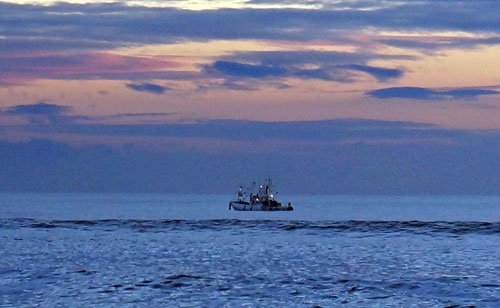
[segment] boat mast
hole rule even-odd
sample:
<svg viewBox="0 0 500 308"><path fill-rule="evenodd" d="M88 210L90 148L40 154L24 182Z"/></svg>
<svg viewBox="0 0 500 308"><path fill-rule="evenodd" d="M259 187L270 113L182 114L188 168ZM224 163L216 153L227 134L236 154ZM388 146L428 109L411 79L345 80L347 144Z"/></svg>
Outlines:
<svg viewBox="0 0 500 308"><path fill-rule="evenodd" d="M267 203L268 207L270 207L270 203L271 189L272 189L271 186L271 180L272 179L268 178L266 184L266 193Z"/></svg>

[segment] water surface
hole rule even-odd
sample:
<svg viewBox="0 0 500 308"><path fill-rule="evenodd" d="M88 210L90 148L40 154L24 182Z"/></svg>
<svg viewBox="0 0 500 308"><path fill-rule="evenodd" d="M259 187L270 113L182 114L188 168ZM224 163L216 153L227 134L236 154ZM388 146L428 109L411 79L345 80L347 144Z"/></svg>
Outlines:
<svg viewBox="0 0 500 308"><path fill-rule="evenodd" d="M366 306L442 307L455 306L498 307L500 299L500 263L500 197L369 197L339 196L279 196L284 201L292 201L296 207L295 212L228 212L227 204L231 196L209 195L148 195L26 194L2 194L0 198L0 238L3 247L0 252L0 306L12 307L29 306L141 306L152 305L192 307L209 306L265 306L328 307L342 305L355 307Z"/></svg>

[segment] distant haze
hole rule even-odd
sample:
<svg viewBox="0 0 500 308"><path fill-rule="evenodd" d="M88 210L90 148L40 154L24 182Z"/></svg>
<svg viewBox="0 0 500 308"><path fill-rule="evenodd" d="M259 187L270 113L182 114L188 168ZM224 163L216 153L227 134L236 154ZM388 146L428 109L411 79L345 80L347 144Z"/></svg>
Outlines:
<svg viewBox="0 0 500 308"><path fill-rule="evenodd" d="M79 192L184 192L225 193L234 191L240 183L246 185L272 176L279 191L286 194L306 193L329 194L500 194L500 139L498 133L458 131L411 123L399 123L359 120L275 123L229 121L221 121L186 124L142 126L86 127L84 132L95 137L113 135L117 140L123 135L136 135L151 142L144 145L73 145L45 140L0 143L1 170L0 175L0 187L2 191ZM52 129L62 132L73 128L67 124Z"/></svg>

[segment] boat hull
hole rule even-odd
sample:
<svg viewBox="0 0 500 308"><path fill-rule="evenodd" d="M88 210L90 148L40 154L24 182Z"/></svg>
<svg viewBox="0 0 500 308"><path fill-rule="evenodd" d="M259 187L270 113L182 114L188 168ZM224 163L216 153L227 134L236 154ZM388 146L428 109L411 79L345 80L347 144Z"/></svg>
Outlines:
<svg viewBox="0 0 500 308"><path fill-rule="evenodd" d="M290 205L284 206L280 205L282 204L270 206L260 203L255 203L251 204L247 202L230 201L229 205L229 209L232 209L236 211L292 211L293 209L294 208Z"/></svg>

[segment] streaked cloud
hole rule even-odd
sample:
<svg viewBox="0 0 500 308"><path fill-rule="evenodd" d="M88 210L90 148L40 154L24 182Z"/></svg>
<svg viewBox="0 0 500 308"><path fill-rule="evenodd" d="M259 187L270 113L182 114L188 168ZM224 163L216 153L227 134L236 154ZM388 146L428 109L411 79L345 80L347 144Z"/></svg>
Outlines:
<svg viewBox="0 0 500 308"><path fill-rule="evenodd" d="M257 65L247 64L235 62L223 61L220 60L215 62L210 66L205 67L210 71L211 69L231 76L244 77L256 78L277 77L284 77L289 73L286 69L274 66L262 65Z"/></svg>
<svg viewBox="0 0 500 308"><path fill-rule="evenodd" d="M355 76L351 73L356 72L361 72L366 73L374 77L379 81L385 81L389 79L399 78L403 75L403 71L399 69L377 67L359 64L337 65L329 65L325 64L316 68L302 68L292 65L278 65L256 64L250 64L219 60L209 65L205 66L205 70L209 73L220 73L231 77L252 78L291 78L314 79L332 81L351 82L355 81Z"/></svg>
<svg viewBox="0 0 500 308"><path fill-rule="evenodd" d="M368 74L374 77L380 81L387 81L387 80L399 78L403 76L403 72L401 69L391 68L376 67L372 66L356 64L344 65L346 69L363 72Z"/></svg>
<svg viewBox="0 0 500 308"><path fill-rule="evenodd" d="M336 66L359 64L367 65L368 61L381 60L391 61L398 60L417 60L415 56L395 54L390 55L361 50L354 52L326 51L316 50L282 50L278 51L258 51L236 52L222 58L222 60L229 61L240 62L259 63L263 65L274 66L290 66L313 65L321 66L325 65Z"/></svg>
<svg viewBox="0 0 500 308"><path fill-rule="evenodd" d="M107 116L104 117L109 118L127 118L146 117L162 117L169 116L173 115L173 113L165 112L147 112L143 113L120 113Z"/></svg>
<svg viewBox="0 0 500 308"><path fill-rule="evenodd" d="M498 95L500 92L498 91L486 89L462 88L458 88L449 90L440 90L418 87L391 87L380 89L367 92L368 95L379 99L391 99L400 98L418 100L428 100L457 99L468 99L475 98L486 95Z"/></svg>
<svg viewBox="0 0 500 308"><path fill-rule="evenodd" d="M144 83L132 83L126 84L126 87L135 91L141 92L145 92L155 94L164 94L170 88L160 85L146 82Z"/></svg>
<svg viewBox="0 0 500 308"><path fill-rule="evenodd" d="M5 77L0 82L5 87L37 79L98 79L141 80L164 79L190 80L207 77L201 71L171 70L180 64L166 57L125 55L117 53L117 48L124 52L127 48L140 46L214 40L254 40L290 42L309 42L318 40L332 44L346 43L354 48L353 52L329 52L314 50L299 50L226 53L225 57L198 59L199 63L189 63L196 67L210 62L215 71L235 77L257 78L262 77L288 77L346 82L353 82L360 73L366 73L382 83L403 77L405 68L373 65L369 61L410 58L409 54L393 55L375 52L382 44L426 51L441 49L450 46L467 48L484 44L495 45L499 43L497 36L490 34L500 27L499 13L494 15L495 1L482 1L472 4L468 1L455 1L451 7L447 1L397 1L306 1L294 2L309 8L288 8L292 1L241 1L239 7L208 10L184 10L174 3L153 7L154 2L135 3L121 1L108 3L54 3L45 6L28 4L0 3L4 18L0 19L2 34L0 41L0 64L4 69ZM403 31L418 32L455 31L468 33L468 37L427 41L414 38L405 39ZM377 31L398 31L400 35L366 35ZM255 9L244 4L284 5ZM441 17L429 20L430 13ZM243 90L251 86L239 84ZM358 39L359 34L367 39Z"/></svg>
<svg viewBox="0 0 500 308"><path fill-rule="evenodd" d="M132 75L136 78L167 72L177 65L172 61L161 57L129 56L101 52L99 53L80 53L58 54L27 54L4 56L0 56L0 65L2 68L3 78L7 80L11 80L20 82L43 78L52 79L71 79L75 80L90 79L126 79Z"/></svg>
<svg viewBox="0 0 500 308"><path fill-rule="evenodd" d="M491 45L500 45L500 37L496 36L480 37L467 37L455 35L456 36L440 36L436 35L422 36L418 36L406 35L408 36L399 36L377 39L376 41L386 45L401 48L414 49L429 53L446 49L465 49Z"/></svg>
<svg viewBox="0 0 500 308"><path fill-rule="evenodd" d="M149 112L127 113L119 113L101 116L83 115L75 113L74 107L41 101L31 104L27 104L11 106L0 110L0 116L4 117L13 117L27 120L27 123L10 124L6 126L22 128L30 130L31 125L37 126L36 130L41 128L37 125L42 125L49 130L60 124L70 128L74 125L92 125L96 123L106 123L110 124L117 120L130 124L130 122L149 123L160 121L166 121L171 116L175 114L171 112Z"/></svg>
<svg viewBox="0 0 500 308"><path fill-rule="evenodd" d="M335 9L338 3L318 9L253 9L243 8L193 11L174 8L155 8L140 6L129 6L116 3L84 4L67 4L61 3L48 6L22 5L0 3L0 8L6 18L0 19L0 26L6 39L0 44L0 49L20 49L25 50L30 39L36 38L32 46L37 46L37 50L53 49L59 43L58 50L93 49L113 45L117 47L139 44L178 42L184 40L245 39L294 40L304 41L333 38L342 35L342 31L360 30L374 28L382 30L431 31L460 31L484 33L495 33L500 27L497 1L454 1L452 6L449 1L399 1L396 5L378 6L366 11L362 5L345 9ZM368 6L373 8L374 1L370 1ZM429 16L441 16L430 20ZM22 23L23 27L15 26Z"/></svg>

